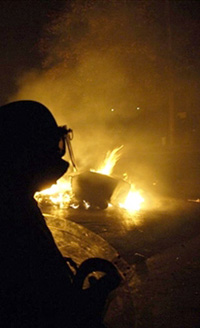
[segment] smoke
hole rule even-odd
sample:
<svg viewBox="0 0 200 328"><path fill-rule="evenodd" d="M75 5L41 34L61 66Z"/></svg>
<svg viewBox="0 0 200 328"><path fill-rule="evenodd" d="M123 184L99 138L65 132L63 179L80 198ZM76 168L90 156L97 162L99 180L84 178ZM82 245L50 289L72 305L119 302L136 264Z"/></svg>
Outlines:
<svg viewBox="0 0 200 328"><path fill-rule="evenodd" d="M139 171L138 176L146 175L151 176L146 164L138 166L138 159L142 161L142 155L138 156L138 151L144 151L151 146L161 146L167 137L168 83L166 76L167 56L167 50L164 2L160 2L152 0L145 1L113 0L75 0L66 2L66 9L59 13L44 30L40 43L40 50L43 57L42 69L32 70L21 76L18 82L18 91L11 100L24 99L30 99L38 101L47 106L53 113L59 125L66 125L74 130L73 146L76 159L80 168L98 167L99 163L103 160L108 150L124 145L122 157L124 157L131 173ZM123 163L118 171L122 173L126 171Z"/></svg>
<svg viewBox="0 0 200 328"><path fill-rule="evenodd" d="M148 11L148 2L135 2L122 0L118 1L83 1L77 0L71 2L71 9L69 6L44 29L43 36L40 43L40 49L43 55L43 69L30 71L19 78L18 83L18 92L12 99L30 99L38 101L47 106L52 111L59 125L65 124L74 130L74 151L80 166L96 166L96 162L102 160L108 150L125 144L125 152L129 150L129 146L138 148L145 144L149 132L145 131L145 123L141 123L146 110L151 111L155 104L154 95L159 81L155 80L157 76L155 61L156 54L148 39L147 24L149 27L150 15Z"/></svg>
<svg viewBox="0 0 200 328"><path fill-rule="evenodd" d="M105 70L107 65L107 79L104 84L102 76L97 78L93 83L85 82L80 89L77 87L75 79L80 77L80 70L84 70L82 65L69 74L64 74L54 79L48 71L44 73L38 72L30 72L21 78L19 82L19 90L15 99L33 99L46 105L53 113L59 125L66 125L74 130L74 138L73 143L75 154L79 162L79 166L92 165L93 167L99 164L96 162L103 159L107 151L121 145L124 141L123 136L124 131L120 131L120 109L113 104L116 100L116 96L110 96L111 99L107 103L103 94L110 91L108 84L112 79L112 75L115 70L114 65L109 64L105 61L104 66ZM115 79L112 86L115 93L119 86L119 69L116 77L115 73ZM90 63L83 64L90 66Z"/></svg>

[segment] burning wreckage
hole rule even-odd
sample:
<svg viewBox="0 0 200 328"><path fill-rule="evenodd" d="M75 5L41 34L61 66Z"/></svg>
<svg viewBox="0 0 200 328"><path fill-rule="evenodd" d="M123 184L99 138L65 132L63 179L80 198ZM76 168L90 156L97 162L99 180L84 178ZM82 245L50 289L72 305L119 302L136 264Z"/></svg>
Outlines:
<svg viewBox="0 0 200 328"><path fill-rule="evenodd" d="M144 202L144 198L142 196L141 191L135 189L134 185L121 178L115 177L112 174L115 165L120 157L119 152L123 146L116 148L112 151L107 152L104 162L97 170L93 170L93 169L85 171L78 170L76 165L71 143L73 136L72 130L70 128L66 137L66 142L70 159L73 169L73 173L65 176L58 180L57 184L53 185L49 188L35 194L36 200L42 205L52 205L57 206L60 208L83 208L87 210L90 209L105 209L109 206L116 206L120 208L123 208L129 212L134 212L140 210Z"/></svg>

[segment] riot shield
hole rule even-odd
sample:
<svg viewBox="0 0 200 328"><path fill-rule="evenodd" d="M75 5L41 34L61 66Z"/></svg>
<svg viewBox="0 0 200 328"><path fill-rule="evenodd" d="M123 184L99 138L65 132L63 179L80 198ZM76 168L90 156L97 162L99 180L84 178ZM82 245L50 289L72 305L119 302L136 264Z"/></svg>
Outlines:
<svg viewBox="0 0 200 328"><path fill-rule="evenodd" d="M105 326L109 328L135 328L135 318L133 302L133 296L129 287L129 282L133 274L132 269L124 259L120 257L119 253L101 237L82 226L76 223L72 222L61 216L57 217L44 213L47 224L50 229L58 247L63 256L71 258L79 266L85 259L96 257L106 259L115 265L123 277L121 284L110 294L107 305L105 310L104 321ZM94 276L98 279L99 273L93 272ZM86 283L85 288L87 288L87 281Z"/></svg>

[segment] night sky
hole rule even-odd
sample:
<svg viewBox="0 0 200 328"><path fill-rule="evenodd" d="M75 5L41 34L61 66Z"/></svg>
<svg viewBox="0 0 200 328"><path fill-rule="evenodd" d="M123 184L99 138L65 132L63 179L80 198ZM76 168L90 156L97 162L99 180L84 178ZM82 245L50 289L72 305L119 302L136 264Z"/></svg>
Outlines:
<svg viewBox="0 0 200 328"><path fill-rule="evenodd" d="M31 99L41 101L52 110L59 122L68 123L76 130L77 143L81 144L83 132L90 153L95 157L94 144L98 139L100 148L113 147L131 143L131 147L160 146L168 144L169 104L169 93L171 88L173 94L174 102L175 140L180 145L198 145L200 140L199 126L200 122L199 104L200 100L200 63L199 59L200 49L200 1L192 1L120 0L69 0L1 0L0 5L0 13L1 39L0 43L1 65L0 83L1 87L0 101L1 105L13 99ZM172 35L169 41L169 27ZM170 11L166 9L168 3Z"/></svg>

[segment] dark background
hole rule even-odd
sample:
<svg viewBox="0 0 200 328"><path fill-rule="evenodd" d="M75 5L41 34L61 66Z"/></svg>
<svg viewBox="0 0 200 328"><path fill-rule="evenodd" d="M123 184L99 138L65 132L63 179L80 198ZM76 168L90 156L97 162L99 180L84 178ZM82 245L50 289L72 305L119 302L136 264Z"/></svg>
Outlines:
<svg viewBox="0 0 200 328"><path fill-rule="evenodd" d="M51 19L52 15L63 7L66 1L62 0L57 1L53 0L42 1L36 0L2 0L0 4L0 36L1 34L0 43L0 71L1 69L0 80L1 91L0 98L0 103L3 104L8 100L10 95L17 90L16 83L17 79L23 72L35 67L41 67L42 58L39 52L38 45L44 27Z"/></svg>

